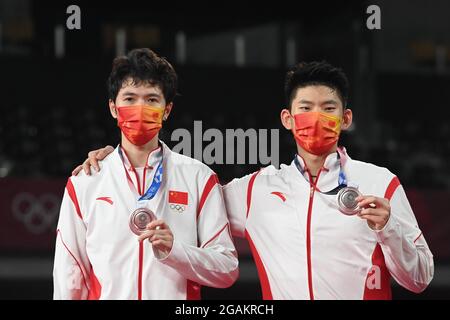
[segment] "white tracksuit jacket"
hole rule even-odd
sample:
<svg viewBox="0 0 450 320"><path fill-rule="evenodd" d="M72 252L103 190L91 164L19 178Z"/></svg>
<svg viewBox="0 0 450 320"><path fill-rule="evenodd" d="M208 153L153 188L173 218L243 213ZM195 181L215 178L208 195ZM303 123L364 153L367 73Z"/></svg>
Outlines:
<svg viewBox="0 0 450 320"><path fill-rule="evenodd" d="M123 162L117 149L101 163L101 171L88 176L83 173L68 179L61 207L57 233L53 276L54 277L54 299L200 299L200 285L219 287L229 287L238 277L238 262L225 210L223 197L217 177L207 166L198 161L171 151L163 142L159 143L163 146L149 154L147 167L140 177L133 170L125 154ZM156 196L145 205L167 223L174 236L173 248L167 257L163 257L158 250L154 250L148 240L139 243L136 235L129 229L129 216L136 208L137 197L144 192L142 185L149 186L161 157L163 157L163 177L161 186Z"/></svg>
<svg viewBox="0 0 450 320"><path fill-rule="evenodd" d="M346 154L345 149L339 149L340 157L337 152L328 156L316 180L316 188L324 193L337 187L341 159L344 172L349 183L358 186L363 195L372 195L389 199L391 207L391 216L384 228L376 232L368 226L367 221L355 216L344 215L338 209L335 195L326 195L315 190L310 183L311 179L303 161L299 155L300 171L293 161L289 166L284 165L278 170L270 166L240 179L235 179L224 187L224 195L233 235L247 238L258 270L264 299L391 299L391 289L389 280L391 276L402 286L414 292L420 292L426 288L434 275L433 256L418 225L403 188L396 176L386 169L371 164L353 160Z"/></svg>

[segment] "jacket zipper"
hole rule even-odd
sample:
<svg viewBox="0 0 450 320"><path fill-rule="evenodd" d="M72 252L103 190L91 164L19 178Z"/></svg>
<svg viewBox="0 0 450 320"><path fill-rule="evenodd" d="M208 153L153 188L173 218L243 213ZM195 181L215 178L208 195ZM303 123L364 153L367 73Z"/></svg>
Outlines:
<svg viewBox="0 0 450 320"><path fill-rule="evenodd" d="M138 280L138 300L142 300L142 281L143 263L143 241L142 241L139 242L139 261Z"/></svg>
<svg viewBox="0 0 450 320"><path fill-rule="evenodd" d="M139 258L138 279L138 300L142 300L142 283L143 265L143 261L144 249L143 242L146 240L143 240L139 242ZM145 167L143 175L143 179L142 190L140 187L139 178L136 171L134 170L136 177L138 185L139 192L141 196L143 195L145 186L145 179L146 169Z"/></svg>
<svg viewBox="0 0 450 320"><path fill-rule="evenodd" d="M308 169L307 172L309 176L310 188L310 192L308 208L307 221L307 237L306 241L307 249L307 259L308 281L308 286L309 290L310 300L314 300L314 296L312 280L312 276L311 255L311 220L312 210L314 195L316 187L322 168L318 172L316 179L314 183L312 181L312 177Z"/></svg>

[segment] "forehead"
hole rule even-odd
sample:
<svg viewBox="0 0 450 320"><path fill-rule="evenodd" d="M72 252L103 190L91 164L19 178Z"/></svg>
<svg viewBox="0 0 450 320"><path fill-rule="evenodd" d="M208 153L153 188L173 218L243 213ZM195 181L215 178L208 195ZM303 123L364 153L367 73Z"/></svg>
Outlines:
<svg viewBox="0 0 450 320"><path fill-rule="evenodd" d="M331 100L335 100L340 101L339 94L338 96L337 90L324 85L311 85L309 86L297 88L294 100L299 100L303 99L312 101Z"/></svg>
<svg viewBox="0 0 450 320"><path fill-rule="evenodd" d="M119 94L127 94L146 95L153 94L162 95L162 91L159 85L151 83L147 81L136 81L131 78L127 78L127 79L123 81L122 86L119 91Z"/></svg>

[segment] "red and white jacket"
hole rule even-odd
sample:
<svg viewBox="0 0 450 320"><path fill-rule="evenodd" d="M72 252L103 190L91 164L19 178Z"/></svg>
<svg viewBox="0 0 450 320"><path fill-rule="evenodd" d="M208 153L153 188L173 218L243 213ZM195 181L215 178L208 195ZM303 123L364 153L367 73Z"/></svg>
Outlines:
<svg viewBox="0 0 450 320"><path fill-rule="evenodd" d="M363 195L371 195L390 199L391 215L385 227L379 231L374 231L368 226L367 221L355 216L344 215L338 209L335 195L326 195L317 191L310 182L309 172L301 158L297 155L302 171L293 162L290 166L282 165L279 170L271 166L239 179L235 179L224 187L224 195L233 235L247 238L258 270L264 299L391 299L390 276L402 286L414 292L422 292L432 280L434 270L432 254L418 225L403 188L396 176L386 169L371 164L353 160L346 154L345 149L340 149L341 157L336 152L328 156L316 180L316 188L322 192L327 192L338 186L338 178L341 162L349 184L357 185Z"/></svg>
<svg viewBox="0 0 450 320"><path fill-rule="evenodd" d="M171 151L164 143L160 142L162 146L149 154L146 168L141 168L141 175L130 164L124 152L124 162L118 152L118 148L101 163L101 170L88 177L83 173L68 179L62 203L58 225L53 275L54 283L54 299L200 299L200 285L216 287L227 287L234 283L238 275L238 264L237 255L231 236L222 193L217 177L207 166L196 160ZM167 223L175 237L171 253L163 258L158 251L153 249L149 241L138 242L137 237L129 228L129 216L136 208L136 199L148 188L161 157L163 157L163 180L157 195L145 205Z"/></svg>

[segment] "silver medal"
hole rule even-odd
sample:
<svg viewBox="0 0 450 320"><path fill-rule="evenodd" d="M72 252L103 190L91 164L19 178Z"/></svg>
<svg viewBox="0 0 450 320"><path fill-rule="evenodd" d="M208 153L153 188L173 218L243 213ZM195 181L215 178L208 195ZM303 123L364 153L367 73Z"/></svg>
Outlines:
<svg viewBox="0 0 450 320"><path fill-rule="evenodd" d="M337 195L337 201L339 208L339 210L343 213L347 215L354 215L360 212L361 210L362 209L357 206L358 202L355 200L357 197L362 195L359 191L359 190L353 187L345 187L340 190Z"/></svg>
<svg viewBox="0 0 450 320"><path fill-rule="evenodd" d="M150 210L146 208L138 208L131 214L129 222L129 225L132 232L139 236L140 235L145 231L148 224L154 220L156 220L156 217L154 213Z"/></svg>

